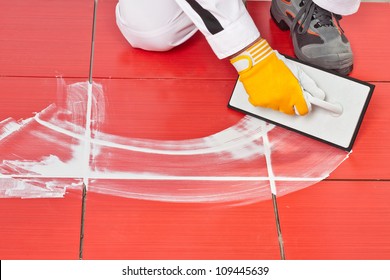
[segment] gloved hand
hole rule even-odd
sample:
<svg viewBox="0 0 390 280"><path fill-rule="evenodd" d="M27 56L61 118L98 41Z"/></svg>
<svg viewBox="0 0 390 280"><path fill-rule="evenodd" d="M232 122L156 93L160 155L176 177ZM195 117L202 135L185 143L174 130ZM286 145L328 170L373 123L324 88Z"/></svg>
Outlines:
<svg viewBox="0 0 390 280"><path fill-rule="evenodd" d="M239 79L242 83L249 97L249 101L252 105L270 108L289 114L305 115L311 111L311 105L307 98L309 94L321 99L325 99L325 94L303 70L295 64L287 60L281 55L270 47L266 40L261 39L241 53L230 60L239 73Z"/></svg>

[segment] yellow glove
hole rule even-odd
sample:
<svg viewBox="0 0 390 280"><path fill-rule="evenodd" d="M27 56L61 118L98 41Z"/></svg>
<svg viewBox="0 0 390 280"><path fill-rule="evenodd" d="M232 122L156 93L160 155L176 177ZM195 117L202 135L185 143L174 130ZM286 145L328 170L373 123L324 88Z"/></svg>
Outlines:
<svg viewBox="0 0 390 280"><path fill-rule="evenodd" d="M260 40L238 55L230 60L239 73L239 79L242 83L249 97L249 101L252 105L270 108L291 115L295 113L299 115L305 115L311 110L311 106L306 96L311 93L304 90L301 85L304 81L308 86L309 90L314 91L314 95L324 100L325 95L324 92L316 86L314 82L295 65L287 65L285 59L270 47L266 40L260 38Z"/></svg>

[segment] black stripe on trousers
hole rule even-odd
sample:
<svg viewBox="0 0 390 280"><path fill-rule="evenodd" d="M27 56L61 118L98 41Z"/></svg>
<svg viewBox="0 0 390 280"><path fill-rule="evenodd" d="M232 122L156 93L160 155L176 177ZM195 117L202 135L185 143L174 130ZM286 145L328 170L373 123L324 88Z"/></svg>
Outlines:
<svg viewBox="0 0 390 280"><path fill-rule="evenodd" d="M198 13L205 25L209 32L214 35L215 34L223 30L223 28L219 21L207 10L202 7L197 1L193 0L186 0L191 7L192 7L194 11Z"/></svg>

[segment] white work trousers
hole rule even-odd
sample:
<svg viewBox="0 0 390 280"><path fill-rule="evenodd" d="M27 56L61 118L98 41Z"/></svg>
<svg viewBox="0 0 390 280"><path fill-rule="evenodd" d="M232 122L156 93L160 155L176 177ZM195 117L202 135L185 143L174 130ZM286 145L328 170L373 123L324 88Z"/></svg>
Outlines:
<svg viewBox="0 0 390 280"><path fill-rule="evenodd" d="M126 39L133 47L154 51L166 51L188 40L196 31L200 30L207 40L217 57L221 59L230 56L243 49L257 39L260 35L259 31L245 7L242 0L119 0L116 9L116 19L118 27ZM337 14L350 14L356 12L361 0L313 0L319 5Z"/></svg>

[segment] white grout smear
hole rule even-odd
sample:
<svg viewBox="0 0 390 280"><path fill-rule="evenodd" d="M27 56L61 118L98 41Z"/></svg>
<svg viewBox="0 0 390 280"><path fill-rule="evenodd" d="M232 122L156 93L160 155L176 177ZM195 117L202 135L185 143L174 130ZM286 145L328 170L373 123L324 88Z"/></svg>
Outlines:
<svg viewBox="0 0 390 280"><path fill-rule="evenodd" d="M171 202L241 202L248 203L271 199L271 193L283 195L311 185L327 177L349 155L344 152L248 116L244 117L236 124L224 130L203 138L174 141L129 138L100 132L100 125L104 124L106 116L105 98L102 85L85 82L66 85L63 80L59 80L58 94L60 98L57 104L52 104L31 118L17 122L10 118L0 122L0 197L21 197L25 198L50 197L63 197L66 193L67 188L81 188L82 183L89 187L87 191L129 198Z"/></svg>
<svg viewBox="0 0 390 280"><path fill-rule="evenodd" d="M61 179L56 179L52 178L48 179L42 178L19 178L21 179L1 178L0 176L0 198L62 198L66 193L66 189L80 189L81 185L81 180Z"/></svg>
<svg viewBox="0 0 390 280"><path fill-rule="evenodd" d="M91 150L91 129L92 107L92 87L93 87L92 83L88 82L87 91L87 103L86 114L85 129L84 138L83 161L82 168L83 178L83 182L86 189L87 191L88 189L89 181L88 177L89 173L90 158Z"/></svg>
<svg viewBox="0 0 390 280"><path fill-rule="evenodd" d="M264 148L264 152L266 163L269 178L271 193L274 195L278 194L277 193L276 182L274 173L272 165L271 152L271 146L268 138L268 134L264 134L266 135L263 135Z"/></svg>
<svg viewBox="0 0 390 280"><path fill-rule="evenodd" d="M11 117L0 122L0 141L16 131L19 130L22 125L18 123L15 122Z"/></svg>

